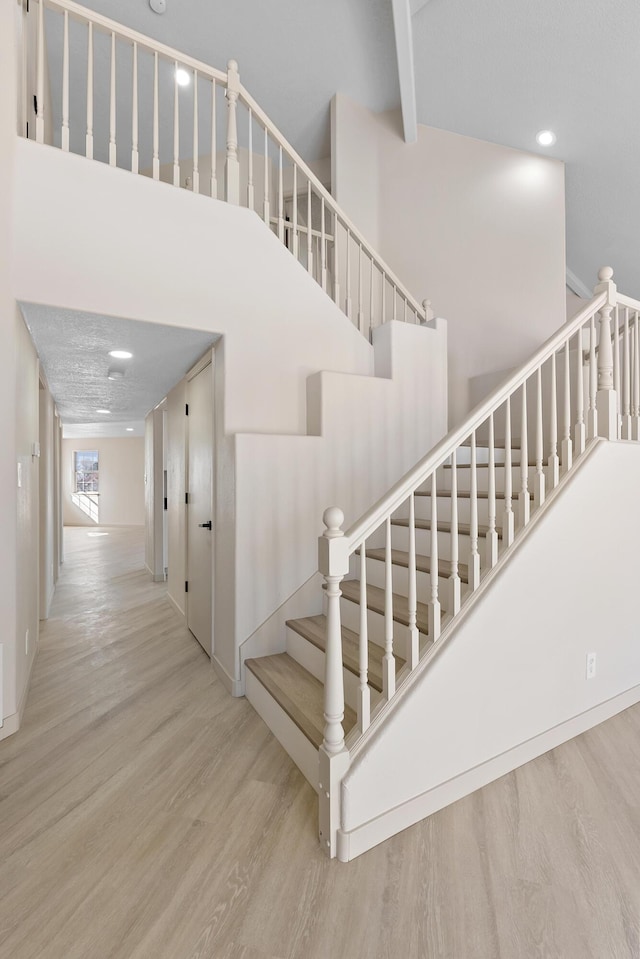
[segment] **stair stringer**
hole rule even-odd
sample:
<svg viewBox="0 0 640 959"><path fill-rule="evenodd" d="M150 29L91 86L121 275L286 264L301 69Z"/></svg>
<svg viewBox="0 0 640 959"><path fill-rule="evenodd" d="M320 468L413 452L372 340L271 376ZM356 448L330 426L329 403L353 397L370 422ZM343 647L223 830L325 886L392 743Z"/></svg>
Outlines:
<svg viewBox="0 0 640 959"><path fill-rule="evenodd" d="M342 782L338 856L345 862L425 817L599 723L640 700L640 645L637 640L637 544L640 539L640 512L627 508L636 501L640 475L640 445L629 443L592 442L574 471L567 475L465 607L460 615L351 752L351 765ZM586 681L586 652L598 653L598 675Z"/></svg>
<svg viewBox="0 0 640 959"><path fill-rule="evenodd" d="M238 671L245 659L283 652L286 647L285 620L322 612L321 579L317 573L317 538L323 531L322 514L329 505L339 505L345 514L345 528L368 508L422 456L446 431L446 325L442 320L435 328L392 322L374 330L375 367L377 375L372 377L326 371L308 377L307 405L310 436L235 434L236 516L236 635L238 642ZM248 569L261 570L246 592L239 588Z"/></svg>

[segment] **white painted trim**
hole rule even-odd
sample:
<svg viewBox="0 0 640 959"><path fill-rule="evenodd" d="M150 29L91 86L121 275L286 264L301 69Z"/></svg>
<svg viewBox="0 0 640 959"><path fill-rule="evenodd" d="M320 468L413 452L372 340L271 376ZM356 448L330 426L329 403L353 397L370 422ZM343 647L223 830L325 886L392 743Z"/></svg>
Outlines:
<svg viewBox="0 0 640 959"><path fill-rule="evenodd" d="M36 649L29 668L29 673L17 711L4 718L0 729L0 742L18 731L22 723L27 701L35 661L38 653L39 645L38 639L36 642Z"/></svg>
<svg viewBox="0 0 640 959"><path fill-rule="evenodd" d="M319 780L319 752L290 718L250 670L246 670L246 695L248 700L295 763L317 793Z"/></svg>
<svg viewBox="0 0 640 959"><path fill-rule="evenodd" d="M182 620L186 623L186 615L184 610L178 605L177 601L173 598L168 591L166 595L168 601L176 613L180 616Z"/></svg>
<svg viewBox="0 0 640 959"><path fill-rule="evenodd" d="M588 300L592 298L593 294L591 290L567 267L566 270L566 286L577 295Z"/></svg>
<svg viewBox="0 0 640 959"><path fill-rule="evenodd" d="M338 830L337 856L342 862L350 861L385 840L443 808L614 716L625 709L640 702L640 684L570 719L422 794L347 833Z"/></svg>
<svg viewBox="0 0 640 959"><path fill-rule="evenodd" d="M237 698L245 695L245 689L242 681L231 676L224 666L216 656L212 654L211 661L212 665L216 674L223 684L226 690L233 696Z"/></svg>

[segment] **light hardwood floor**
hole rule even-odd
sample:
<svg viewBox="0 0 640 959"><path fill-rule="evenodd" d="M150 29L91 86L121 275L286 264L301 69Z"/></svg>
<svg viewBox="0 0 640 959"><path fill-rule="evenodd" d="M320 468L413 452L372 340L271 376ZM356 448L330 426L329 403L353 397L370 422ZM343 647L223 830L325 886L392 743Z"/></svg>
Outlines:
<svg viewBox="0 0 640 959"><path fill-rule="evenodd" d="M49 620L44 626L23 728L0 746L0 958L7 959L432 959L640 959L640 708L634 708L430 818L347 865L325 860L316 842L316 796L248 703L225 694L205 655L166 601L163 584L152 584L142 566L142 531L110 529L107 537L89 537L86 530L66 530L66 559Z"/></svg>

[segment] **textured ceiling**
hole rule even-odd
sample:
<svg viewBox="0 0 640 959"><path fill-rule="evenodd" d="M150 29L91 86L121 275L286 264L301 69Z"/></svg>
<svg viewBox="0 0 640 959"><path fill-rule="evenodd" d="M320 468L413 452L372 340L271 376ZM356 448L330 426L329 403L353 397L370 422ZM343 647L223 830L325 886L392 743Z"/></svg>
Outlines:
<svg viewBox="0 0 640 959"><path fill-rule="evenodd" d="M209 333L52 308L23 302L21 308L34 342L51 391L61 417L65 437L96 436L141 435L145 416L190 369L217 337ZM133 355L131 360L115 360L108 356L109 350L129 350ZM107 378L108 370L121 369L125 377L112 381ZM111 414L98 414L96 409L109 409Z"/></svg>
<svg viewBox="0 0 640 959"><path fill-rule="evenodd" d="M593 286L598 268L606 262L613 264L619 284L628 293L640 297L639 244L636 226L640 213L638 75L640 68L634 49L640 34L640 4L635 0L434 0L414 6L413 31L418 119L421 123L539 153L534 137L540 128L553 128L558 142L547 153L567 163L567 265L589 287ZM337 90L376 111L400 105L390 0L270 0L269 4L246 0L167 0L167 12L160 17L151 11L147 0L84 0L89 7L221 68L231 56L239 60L241 80L306 160L329 154L329 103Z"/></svg>

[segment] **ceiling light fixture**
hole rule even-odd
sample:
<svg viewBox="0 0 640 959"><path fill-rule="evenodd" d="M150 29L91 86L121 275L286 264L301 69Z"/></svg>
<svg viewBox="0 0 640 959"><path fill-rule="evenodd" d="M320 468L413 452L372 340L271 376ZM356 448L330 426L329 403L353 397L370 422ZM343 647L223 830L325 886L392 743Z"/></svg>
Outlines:
<svg viewBox="0 0 640 959"><path fill-rule="evenodd" d="M133 432L134 430L134 428L126 428L126 431L129 432Z"/></svg>
<svg viewBox="0 0 640 959"><path fill-rule="evenodd" d="M110 414L111 412L110 410L106 409L96 409L96 413L101 414Z"/></svg>
<svg viewBox="0 0 640 959"><path fill-rule="evenodd" d="M536 136L536 140L539 145L544 147L551 146L556 143L556 136L552 131L548 130L543 130L538 132Z"/></svg>
<svg viewBox="0 0 640 959"><path fill-rule="evenodd" d="M131 359L133 355L131 352L123 350L114 350L109 352L109 356L116 359Z"/></svg>
<svg viewBox="0 0 640 959"><path fill-rule="evenodd" d="M183 68L176 68L176 81L179 86L188 86L191 81L191 77L188 71Z"/></svg>

